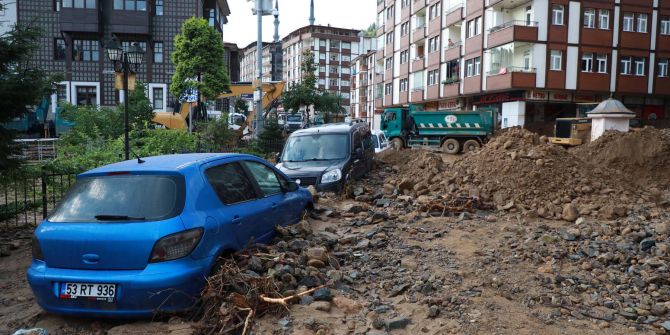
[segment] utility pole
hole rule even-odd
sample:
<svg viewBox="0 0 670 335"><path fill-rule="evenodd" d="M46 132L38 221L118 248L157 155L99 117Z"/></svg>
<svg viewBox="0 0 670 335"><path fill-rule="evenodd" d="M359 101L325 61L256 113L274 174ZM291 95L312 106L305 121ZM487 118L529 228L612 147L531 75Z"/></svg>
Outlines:
<svg viewBox="0 0 670 335"><path fill-rule="evenodd" d="M257 138L263 130L263 124L262 91L262 27L262 20L264 8L263 7L263 0L256 0L257 30L258 28L257 45L257 93L255 97L256 107L255 128L253 136Z"/></svg>

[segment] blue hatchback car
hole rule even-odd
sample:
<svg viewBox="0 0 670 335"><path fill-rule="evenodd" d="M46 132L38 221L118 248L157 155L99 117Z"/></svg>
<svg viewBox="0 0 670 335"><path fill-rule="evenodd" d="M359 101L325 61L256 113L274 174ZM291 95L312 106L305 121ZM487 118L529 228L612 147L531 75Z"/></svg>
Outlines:
<svg viewBox="0 0 670 335"><path fill-rule="evenodd" d="M37 227L33 242L33 261L27 273L28 280L40 306L49 312L93 316L124 317L150 316L157 312L174 312L188 309L193 306L220 255L242 249L250 243L267 242L272 238L275 226L295 224L313 204L310 192L292 182L281 172L265 161L253 156L238 154L185 154L152 157L113 164L91 170L80 175L53 213Z"/></svg>

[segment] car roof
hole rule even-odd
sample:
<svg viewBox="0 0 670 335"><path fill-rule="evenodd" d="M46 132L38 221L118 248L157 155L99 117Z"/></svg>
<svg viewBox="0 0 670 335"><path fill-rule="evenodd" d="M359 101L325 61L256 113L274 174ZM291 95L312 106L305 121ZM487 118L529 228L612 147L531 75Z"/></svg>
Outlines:
<svg viewBox="0 0 670 335"><path fill-rule="evenodd" d="M202 164L223 158L240 157L246 157L250 155L231 153L191 153L189 154L182 154L164 155L148 157L142 157L143 162L139 163L137 159L133 159L103 166L85 172L81 174L82 176L92 174L100 174L123 171L125 172L142 171L153 171L176 172L194 164Z"/></svg>
<svg viewBox="0 0 670 335"><path fill-rule="evenodd" d="M330 123L328 124L318 125L308 128L295 131L291 136L296 136L312 134L317 133L349 133L352 129L365 126L361 123L352 123L354 124L346 123Z"/></svg>

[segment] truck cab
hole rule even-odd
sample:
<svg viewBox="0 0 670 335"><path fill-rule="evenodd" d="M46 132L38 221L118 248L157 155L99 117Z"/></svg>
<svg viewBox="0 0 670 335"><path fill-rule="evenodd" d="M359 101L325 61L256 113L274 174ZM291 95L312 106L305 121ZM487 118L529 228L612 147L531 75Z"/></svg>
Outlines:
<svg viewBox="0 0 670 335"><path fill-rule="evenodd" d="M406 108L388 108L383 112L381 119L381 129L390 143L397 149L404 147L404 139L411 130L412 119L410 116L410 110Z"/></svg>

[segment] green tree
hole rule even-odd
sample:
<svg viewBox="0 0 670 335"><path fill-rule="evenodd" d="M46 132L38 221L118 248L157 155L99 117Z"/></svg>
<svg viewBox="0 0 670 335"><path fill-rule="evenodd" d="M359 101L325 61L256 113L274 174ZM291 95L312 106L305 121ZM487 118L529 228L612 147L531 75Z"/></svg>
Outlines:
<svg viewBox="0 0 670 335"><path fill-rule="evenodd" d="M376 37L377 33L377 28L376 23L372 23L367 28L362 31L365 37L372 37L372 38Z"/></svg>
<svg viewBox="0 0 670 335"><path fill-rule="evenodd" d="M219 119L210 121L200 127L201 131L199 132L202 145L207 149L214 151L221 151L236 145L241 136L241 131L230 129L227 122L228 118L228 114L223 114Z"/></svg>
<svg viewBox="0 0 670 335"><path fill-rule="evenodd" d="M208 99L215 99L221 93L227 90L230 82L223 57L225 51L221 37L214 27L211 27L205 19L193 17L184 22L181 29L181 34L175 35L175 50L172 56L172 60L176 67L170 88L173 95L178 97L191 88L199 91L198 102L198 118L202 119L206 118L206 113L200 101Z"/></svg>
<svg viewBox="0 0 670 335"><path fill-rule="evenodd" d="M54 82L59 81L59 76L53 76L48 74L43 70L35 66L31 61L32 57L39 47L39 40L41 33L38 29L30 24L17 24L4 34L0 35L0 171L14 167L19 163L10 157L16 152L12 145L14 133L1 125L17 117L22 117L28 110L28 106L36 105L40 99L52 93Z"/></svg>
<svg viewBox="0 0 670 335"><path fill-rule="evenodd" d="M248 117L249 109L249 105L247 101L241 98L237 98L239 99L236 99L234 107L236 112L239 113L243 114Z"/></svg>
<svg viewBox="0 0 670 335"><path fill-rule="evenodd" d="M150 101L147 96L146 91L146 87L144 83L137 81L135 90L131 91L129 95L129 121L131 129L142 129L147 127L154 117L155 113L153 112L153 108ZM123 112L123 105L119 106L121 112Z"/></svg>
<svg viewBox="0 0 670 335"><path fill-rule="evenodd" d="M317 97L315 105L316 109L321 112L325 123L329 123L333 122L334 116L342 115L346 111L342 106L342 96L336 93L331 93L326 91Z"/></svg>
<svg viewBox="0 0 670 335"><path fill-rule="evenodd" d="M302 81L290 87L282 96L282 103L285 109L293 113L298 112L302 106L308 107L306 117L310 118L309 107L315 104L317 96L316 81L316 66L314 60L314 56L311 50L305 50L302 55L301 69L302 73Z"/></svg>

